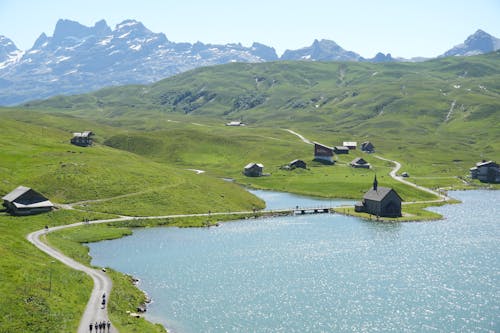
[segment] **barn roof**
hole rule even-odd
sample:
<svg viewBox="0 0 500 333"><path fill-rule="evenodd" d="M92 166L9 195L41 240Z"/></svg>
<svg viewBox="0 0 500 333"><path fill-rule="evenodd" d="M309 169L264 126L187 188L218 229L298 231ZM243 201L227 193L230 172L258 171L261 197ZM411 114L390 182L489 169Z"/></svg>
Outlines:
<svg viewBox="0 0 500 333"><path fill-rule="evenodd" d="M352 164L367 164L367 161L360 157L358 157L354 159L351 163Z"/></svg>
<svg viewBox="0 0 500 333"><path fill-rule="evenodd" d="M394 189L390 188L382 187L378 186L376 191L373 188L367 192L366 193L363 198L369 200L377 201L381 201ZM402 200L400 196L394 191L398 197Z"/></svg>
<svg viewBox="0 0 500 333"><path fill-rule="evenodd" d="M261 168L265 167L262 165L264 164L256 163L253 162L248 164L245 167L245 169L251 168L256 165L257 166Z"/></svg>
<svg viewBox="0 0 500 333"><path fill-rule="evenodd" d="M322 144L318 142L313 142L314 144L322 147L327 148L331 150L333 150L333 147L330 147L326 145Z"/></svg>
<svg viewBox="0 0 500 333"><path fill-rule="evenodd" d="M23 186L18 186L18 187L3 197L1 198L6 201L12 202L24 194L28 192L31 188Z"/></svg>
<svg viewBox="0 0 500 333"><path fill-rule="evenodd" d="M496 163L495 162L490 160L491 161L485 161L476 163L477 168L478 167L491 166L496 166Z"/></svg>

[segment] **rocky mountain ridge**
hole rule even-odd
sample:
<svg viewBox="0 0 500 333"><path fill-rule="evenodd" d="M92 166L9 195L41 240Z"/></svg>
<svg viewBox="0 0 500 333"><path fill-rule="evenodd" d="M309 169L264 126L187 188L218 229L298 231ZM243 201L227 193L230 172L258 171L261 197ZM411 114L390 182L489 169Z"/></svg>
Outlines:
<svg viewBox="0 0 500 333"><path fill-rule="evenodd" d="M60 94L73 94L86 92L113 85L150 83L194 68L236 62L246 62L253 63L283 60L296 61L359 61L382 62L402 60L392 58L390 54L378 53L374 58L366 59L354 52L345 50L333 41L327 40L315 40L311 46L295 50L288 50L279 58L274 48L258 43L248 47L237 44L216 45L197 42L193 44L172 42L162 33L155 33L146 28L142 23L134 20L125 20L111 29L103 19L90 28L74 21L61 19L57 23L52 37L42 33L35 42L32 48L26 51L19 50L9 38L0 35L0 105L12 105L35 99L44 98ZM463 46L458 46L452 55L462 55L477 54L485 44L487 51L492 47L487 40L487 34L481 31L480 37L473 38L479 31L474 35L469 37ZM500 44L496 38L492 43L493 48L498 48ZM469 50L468 46L473 47L475 51Z"/></svg>

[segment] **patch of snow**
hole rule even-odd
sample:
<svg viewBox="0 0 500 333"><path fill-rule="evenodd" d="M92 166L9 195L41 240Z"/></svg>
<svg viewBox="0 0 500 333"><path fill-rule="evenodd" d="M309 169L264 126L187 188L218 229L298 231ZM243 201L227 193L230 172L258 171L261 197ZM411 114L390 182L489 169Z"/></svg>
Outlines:
<svg viewBox="0 0 500 333"><path fill-rule="evenodd" d="M109 56L117 53L121 53L120 52L119 50L115 50L113 51L108 54Z"/></svg>
<svg viewBox="0 0 500 333"><path fill-rule="evenodd" d="M69 75L74 74L78 72L79 71L75 69L70 71L69 71L63 74L65 75Z"/></svg>
<svg viewBox="0 0 500 333"><path fill-rule="evenodd" d="M113 36L108 36L110 37L105 38L102 40L96 43L96 44L105 46L109 44L113 38Z"/></svg>
<svg viewBox="0 0 500 333"><path fill-rule="evenodd" d="M379 72L376 72L372 73L372 76L376 76L378 73Z"/></svg>
<svg viewBox="0 0 500 333"><path fill-rule="evenodd" d="M310 60L311 59L311 55L305 55L307 56L302 56L301 59L306 60Z"/></svg>
<svg viewBox="0 0 500 333"><path fill-rule="evenodd" d="M125 38L130 35L131 31L128 32L119 36L118 38L122 39Z"/></svg>
<svg viewBox="0 0 500 333"><path fill-rule="evenodd" d="M132 49L136 51L139 51L142 47L142 45L133 45L128 48Z"/></svg>
<svg viewBox="0 0 500 333"><path fill-rule="evenodd" d="M27 53L28 54L36 54L41 52L41 50L37 49L33 50L32 50Z"/></svg>
<svg viewBox="0 0 500 333"><path fill-rule="evenodd" d="M119 30L125 27L132 26L140 24L139 23L135 21L131 21L117 25L117 30Z"/></svg>
<svg viewBox="0 0 500 333"><path fill-rule="evenodd" d="M457 89L461 88L461 86L459 85L453 85L453 87Z"/></svg>
<svg viewBox="0 0 500 333"><path fill-rule="evenodd" d="M71 58L72 57L66 56L60 56L55 59L57 59L56 63L59 63L67 60Z"/></svg>
<svg viewBox="0 0 500 333"><path fill-rule="evenodd" d="M14 51L9 54L9 58L3 62L0 63L0 69L7 67L16 63L19 62L25 53L25 51L17 50L18 51Z"/></svg>

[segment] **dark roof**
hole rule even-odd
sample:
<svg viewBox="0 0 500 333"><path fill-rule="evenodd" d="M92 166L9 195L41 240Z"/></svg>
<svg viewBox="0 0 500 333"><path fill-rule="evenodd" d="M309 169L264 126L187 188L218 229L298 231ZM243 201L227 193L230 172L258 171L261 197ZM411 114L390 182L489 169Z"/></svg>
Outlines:
<svg viewBox="0 0 500 333"><path fill-rule="evenodd" d="M12 202L24 194L31 190L31 188L23 186L18 186L18 187L3 197L2 199L6 201Z"/></svg>
<svg viewBox="0 0 500 333"><path fill-rule="evenodd" d="M333 150L333 148L317 142L313 142L314 144L328 149Z"/></svg>
<svg viewBox="0 0 500 333"><path fill-rule="evenodd" d="M50 207L55 206L46 198L44 196L28 187L22 186L18 186L18 187L3 197L2 199L12 204L18 208L31 208ZM31 191L32 195L28 200L21 198L26 194Z"/></svg>
<svg viewBox="0 0 500 333"><path fill-rule="evenodd" d="M377 201L381 201L394 189L390 188L383 187L377 186L377 190L371 189L367 192L366 193L363 198L369 200ZM394 191L398 197L402 200L397 193L397 192Z"/></svg>
<svg viewBox="0 0 500 333"><path fill-rule="evenodd" d="M300 163L306 163L304 161L299 159L296 159L292 161L289 163L291 165L299 162Z"/></svg>
<svg viewBox="0 0 500 333"><path fill-rule="evenodd" d="M367 164L367 163L363 158L359 157L355 158L351 163L352 164Z"/></svg>

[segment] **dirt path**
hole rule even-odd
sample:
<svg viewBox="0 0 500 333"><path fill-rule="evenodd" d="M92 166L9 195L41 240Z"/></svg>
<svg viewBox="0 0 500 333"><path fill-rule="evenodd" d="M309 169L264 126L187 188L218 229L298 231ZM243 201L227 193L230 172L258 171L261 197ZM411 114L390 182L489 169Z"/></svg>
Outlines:
<svg viewBox="0 0 500 333"><path fill-rule="evenodd" d="M397 172L401 169L401 164L394 160L387 159L377 155L374 155L375 158L393 163L394 165L393 169L390 171L389 175L395 180L407 185L432 194L439 197L441 200L424 201L420 201L417 203L424 203L437 202L442 200L447 201L451 199L443 194L422 186L420 186L409 181L408 181L402 177L397 175ZM411 203L416 203L415 201Z"/></svg>
<svg viewBox="0 0 500 333"><path fill-rule="evenodd" d="M314 143L312 142L300 134L296 132L289 129L283 129L286 131L292 134L297 136L298 137L305 143L313 145L312 144Z"/></svg>
<svg viewBox="0 0 500 333"><path fill-rule="evenodd" d="M111 294L112 282L105 272L88 267L66 256L48 245L41 240L41 236L49 232L83 225L83 222L54 227L47 230L43 229L31 233L26 237L29 241L41 250L71 268L84 272L93 279L94 285L92 292L84 313L79 324L78 333L89 333L89 324L92 323L109 320L106 305L104 308L101 304L103 295L105 292L107 302ZM91 223L104 223L112 221L121 221L131 219L130 217L123 217L115 219L94 221ZM110 332L118 332L112 325Z"/></svg>

